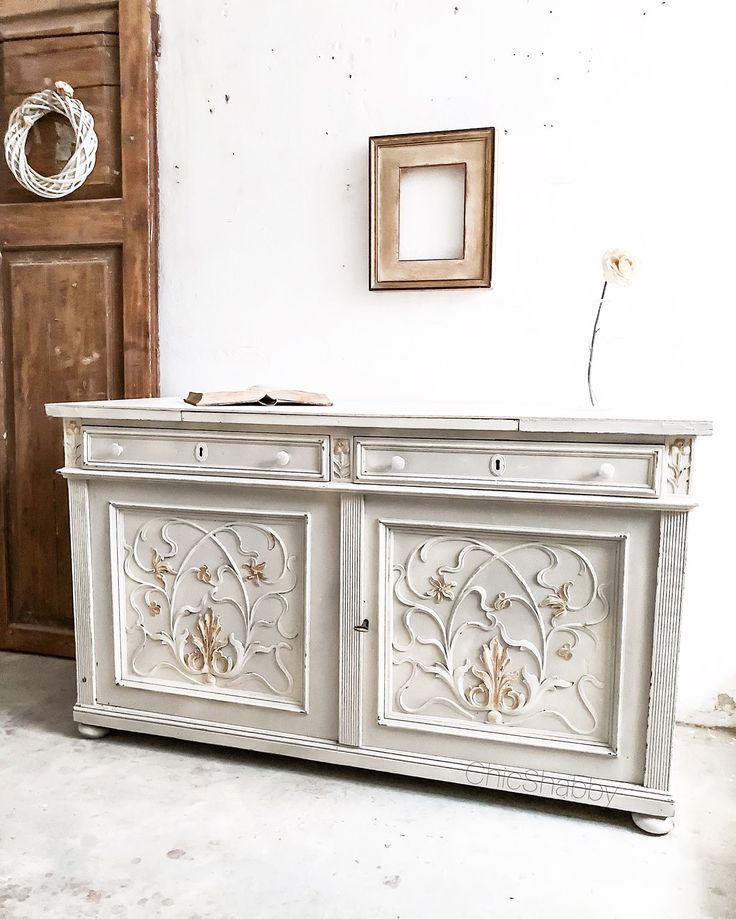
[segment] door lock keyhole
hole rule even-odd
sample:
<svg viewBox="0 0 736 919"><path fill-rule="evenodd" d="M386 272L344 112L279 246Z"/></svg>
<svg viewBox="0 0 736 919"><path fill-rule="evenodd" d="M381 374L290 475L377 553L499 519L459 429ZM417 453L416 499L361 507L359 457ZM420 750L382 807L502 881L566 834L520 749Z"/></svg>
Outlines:
<svg viewBox="0 0 736 919"><path fill-rule="evenodd" d="M199 462L206 462L208 455L208 448L206 444L202 442L196 444L194 454L195 452L195 459Z"/></svg>
<svg viewBox="0 0 736 919"><path fill-rule="evenodd" d="M506 462L504 457L499 454L495 454L491 457L490 464L490 470L492 475L497 476L503 476L506 470Z"/></svg>

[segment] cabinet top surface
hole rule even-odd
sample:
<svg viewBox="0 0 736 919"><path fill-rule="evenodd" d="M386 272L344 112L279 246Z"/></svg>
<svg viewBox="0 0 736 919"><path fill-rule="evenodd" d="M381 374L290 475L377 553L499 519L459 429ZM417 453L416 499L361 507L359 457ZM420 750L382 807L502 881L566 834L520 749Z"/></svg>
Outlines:
<svg viewBox="0 0 736 919"><path fill-rule="evenodd" d="M85 419L94 422L126 422L149 421L245 425L284 425L306 427L333 427L398 429L415 428L442 430L468 430L489 432L518 432L687 436L712 434L712 422L703 419L689 420L664 418L654 414L620 416L588 409L555 414L507 412L497 405L468 403L447 405L440 403L338 403L332 406L241 406L197 407L189 405L180 398L156 398L46 404L48 416Z"/></svg>

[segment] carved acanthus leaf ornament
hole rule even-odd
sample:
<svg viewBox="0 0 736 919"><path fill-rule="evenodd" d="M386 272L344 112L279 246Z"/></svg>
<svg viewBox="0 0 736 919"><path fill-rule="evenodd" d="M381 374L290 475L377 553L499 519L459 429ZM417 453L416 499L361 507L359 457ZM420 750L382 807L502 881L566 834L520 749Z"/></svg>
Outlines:
<svg viewBox="0 0 736 919"><path fill-rule="evenodd" d="M593 734L600 719L589 693L591 687L603 689L603 682L587 669L583 659L577 676L567 668L564 677L555 670L554 660L570 662L581 639L597 643L596 631L609 616L608 602L591 561L573 546L528 542L501 549L478 539L436 536L415 544L404 564L394 564L396 578L393 588L393 668L399 682L392 698L399 714L440 718L439 708L473 721L481 716L485 724L511 726L524 724L539 717L556 719L571 734ZM415 587L422 577L414 570L426 565L431 555L441 563L429 580L430 589L423 594ZM567 579L550 582L547 576L556 571L576 571L578 582ZM444 544L459 545L450 557L442 557ZM567 693L565 705L558 707L552 700ZM505 585L515 579L519 589L513 593ZM503 582L504 590L493 589L497 577ZM450 571L456 580L450 581L445 573Z"/></svg>

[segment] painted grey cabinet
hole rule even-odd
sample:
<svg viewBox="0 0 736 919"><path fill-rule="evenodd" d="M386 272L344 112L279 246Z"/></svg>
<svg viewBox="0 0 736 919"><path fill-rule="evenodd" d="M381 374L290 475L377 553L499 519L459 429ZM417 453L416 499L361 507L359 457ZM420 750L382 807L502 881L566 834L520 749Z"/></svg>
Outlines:
<svg viewBox="0 0 736 919"><path fill-rule="evenodd" d="M73 713L83 733L95 737L110 728L147 732L630 810L639 826L655 834L669 830L674 809L669 777L680 612L693 438L711 431L707 422L523 417L291 408L194 409L174 399L49 405L48 413L65 418L65 476L69 480L78 664L78 702Z"/></svg>

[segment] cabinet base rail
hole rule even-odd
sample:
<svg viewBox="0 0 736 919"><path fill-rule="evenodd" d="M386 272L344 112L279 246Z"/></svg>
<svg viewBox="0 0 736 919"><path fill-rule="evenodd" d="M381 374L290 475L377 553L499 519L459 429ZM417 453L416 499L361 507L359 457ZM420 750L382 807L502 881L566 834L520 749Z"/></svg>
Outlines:
<svg viewBox="0 0 736 919"><path fill-rule="evenodd" d="M265 731L109 706L76 705L73 718L81 726L115 729L292 757L306 760L442 781L494 791L505 791L564 802L582 803L657 818L672 818L675 810L675 801L670 793L633 784L596 777L552 772L548 770L522 769L499 765L415 754L392 750L349 746L316 738ZM635 821L646 832L645 821ZM663 824L657 823L657 833L661 833ZM84 730L85 736L95 736Z"/></svg>

